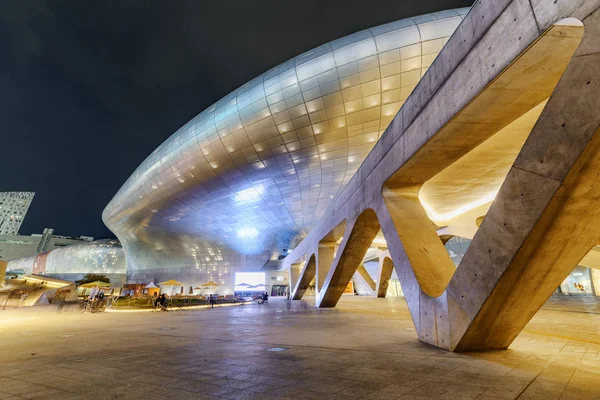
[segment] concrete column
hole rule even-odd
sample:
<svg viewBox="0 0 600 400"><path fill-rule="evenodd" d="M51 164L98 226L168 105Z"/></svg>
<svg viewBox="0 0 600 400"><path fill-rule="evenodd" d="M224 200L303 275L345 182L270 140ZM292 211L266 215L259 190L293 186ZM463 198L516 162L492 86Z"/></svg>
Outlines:
<svg viewBox="0 0 600 400"><path fill-rule="evenodd" d="M357 269L377 234L380 228L376 213L371 209L367 209L361 213L353 224L349 226L335 258L333 265L324 282L321 292L317 297L317 307L334 307L337 303Z"/></svg>
<svg viewBox="0 0 600 400"><path fill-rule="evenodd" d="M7 262L3 260L0 260L0 289L3 285L4 286L5 277L7 269Z"/></svg>
<svg viewBox="0 0 600 400"><path fill-rule="evenodd" d="M302 267L302 263L291 263L289 267L290 291L291 290L293 290L297 284L299 279Z"/></svg>
<svg viewBox="0 0 600 400"><path fill-rule="evenodd" d="M337 242L325 241L321 241L318 247L317 268L316 291L317 296L321 292L325 279L331 268L333 263L334 257L338 248Z"/></svg>
<svg viewBox="0 0 600 400"><path fill-rule="evenodd" d="M381 257L379 260L379 278L377 282L376 293L378 298L385 298L386 294L389 284L393 270L393 264L392 260L388 257Z"/></svg>
<svg viewBox="0 0 600 400"><path fill-rule="evenodd" d="M375 291L376 289L376 285L372 278L366 269L363 263L362 263L358 266L357 271L357 273L363 278L371 290Z"/></svg>
<svg viewBox="0 0 600 400"><path fill-rule="evenodd" d="M434 225L428 217L418 197L420 185L408 186L398 186L398 184L394 184L383 189L383 198L393 222L395 230L399 235L410 263L414 271L421 289L424 293L432 297L438 297L443 293L455 270L454 265L437 233Z"/></svg>
<svg viewBox="0 0 600 400"><path fill-rule="evenodd" d="M594 268L590 268L590 273L595 296L600 296L600 270Z"/></svg>
<svg viewBox="0 0 600 400"><path fill-rule="evenodd" d="M298 280L296 284L293 288L291 295L291 300L301 300L307 289L312 281L315 277L316 267L315 256L313 253L308 259L304 265L304 267L300 273Z"/></svg>

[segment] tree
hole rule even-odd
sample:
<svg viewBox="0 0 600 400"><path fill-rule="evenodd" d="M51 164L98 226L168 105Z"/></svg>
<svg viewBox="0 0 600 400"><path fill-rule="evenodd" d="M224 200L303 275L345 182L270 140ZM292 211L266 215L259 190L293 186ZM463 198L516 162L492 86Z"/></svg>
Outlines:
<svg viewBox="0 0 600 400"><path fill-rule="evenodd" d="M97 274L89 273L84 275L84 277L80 280L76 281L77 285L81 285L87 283L98 281L107 282L105 283L110 283L110 279L105 275L101 274Z"/></svg>

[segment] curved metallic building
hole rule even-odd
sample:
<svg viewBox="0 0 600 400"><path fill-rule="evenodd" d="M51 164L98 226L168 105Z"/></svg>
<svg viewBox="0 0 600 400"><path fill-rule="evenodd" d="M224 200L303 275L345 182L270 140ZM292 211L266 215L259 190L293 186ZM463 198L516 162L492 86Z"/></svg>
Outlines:
<svg viewBox="0 0 600 400"><path fill-rule="evenodd" d="M280 65L242 86L205 110L181 128L155 150L135 171L104 210L102 219L123 244L127 260L129 282L146 282L173 278L192 286L211 280L221 284L220 292L233 292L235 272L256 270L291 247L311 229L343 187L347 184L417 83L468 11L465 7L397 21L353 34L318 47Z"/></svg>
<svg viewBox="0 0 600 400"><path fill-rule="evenodd" d="M28 274L39 274L69 280L77 280L87 273L91 273L107 275L114 284L121 284L125 277L126 269L126 264L123 249L119 242L115 240L100 240L96 242L76 244L59 248L33 256L10 260L6 269L14 271L21 270Z"/></svg>

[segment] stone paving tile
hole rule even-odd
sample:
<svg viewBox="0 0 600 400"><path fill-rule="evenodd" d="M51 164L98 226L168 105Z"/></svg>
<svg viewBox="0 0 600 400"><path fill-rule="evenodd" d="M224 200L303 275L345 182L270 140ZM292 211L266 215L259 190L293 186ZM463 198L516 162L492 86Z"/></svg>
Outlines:
<svg viewBox="0 0 600 400"><path fill-rule="evenodd" d="M361 398L366 396L376 391L377 389L370 388L368 387L363 387L356 386L348 388L336 393L337 395L344 396L352 398Z"/></svg>
<svg viewBox="0 0 600 400"><path fill-rule="evenodd" d="M55 389L46 389L38 391L27 394L21 395L19 396L28 399L34 399L59 393L65 393ZM39 386L38 389L42 389Z"/></svg>
<svg viewBox="0 0 600 400"><path fill-rule="evenodd" d="M309 309L300 313L295 312L296 301L288 311L286 303L274 301L266 307L251 306L219 310L213 313L197 312L154 314L103 314L91 316L70 315L57 322L45 314L43 321L25 322L13 333L4 331L7 351L2 354L4 363L0 376L0 400L15 398L84 398L88 399L199 398L252 399L285 398L336 399L340 398L393 399L422 399L426 398L491 400L520 398L545 399L600 399L600 315L554 311L538 313L509 350L459 354L442 351L417 342L410 317L403 319L384 310L391 305L397 309L405 306L402 300L354 298L343 298L338 308L324 312ZM255 327L252 334L239 336L246 327ZM267 352L270 347L286 347L284 352ZM170 329L162 332L156 328L164 326ZM566 306L576 307L572 301ZM576 314L575 324L570 318Z"/></svg>
<svg viewBox="0 0 600 400"><path fill-rule="evenodd" d="M60 392L56 393L44 396L37 398L40 400L80 400L89 399L89 396L80 395L66 392Z"/></svg>
<svg viewBox="0 0 600 400"><path fill-rule="evenodd" d="M20 396L38 392L42 390L46 390L48 388L38 385L34 384L21 380L10 378L0 378L0 387L3 392L11 395L15 395Z"/></svg>

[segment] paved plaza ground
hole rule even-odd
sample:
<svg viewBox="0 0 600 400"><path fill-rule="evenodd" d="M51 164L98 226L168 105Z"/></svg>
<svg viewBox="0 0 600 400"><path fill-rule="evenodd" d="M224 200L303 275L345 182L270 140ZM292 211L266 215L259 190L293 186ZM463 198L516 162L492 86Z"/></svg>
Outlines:
<svg viewBox="0 0 600 400"><path fill-rule="evenodd" d="M0 311L0 399L34 398L39 399L187 399L217 398L234 399L350 399L355 398L378 399L600 399L600 301L590 296L552 298L526 327L509 350L466 354L452 353L419 343L403 298L380 299L345 296L336 309L315 309L304 302L273 299L266 305L249 305L183 312L81 314L74 312L57 313L51 309L25 309Z"/></svg>

